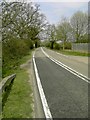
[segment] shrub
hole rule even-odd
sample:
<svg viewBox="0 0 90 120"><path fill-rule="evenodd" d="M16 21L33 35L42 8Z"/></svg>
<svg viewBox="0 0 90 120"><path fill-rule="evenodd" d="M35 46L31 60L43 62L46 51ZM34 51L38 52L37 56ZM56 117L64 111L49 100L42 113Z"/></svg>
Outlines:
<svg viewBox="0 0 90 120"><path fill-rule="evenodd" d="M17 61L25 55L27 55L28 51L29 51L29 47L27 45L24 40L20 40L12 39L10 40L9 40L6 42L2 44L2 51L3 49L2 58L3 63L2 66L2 73L3 75L6 74L9 69L13 69L17 67L18 66L18 62L20 61Z"/></svg>
<svg viewBox="0 0 90 120"><path fill-rule="evenodd" d="M71 42L65 42L65 49L71 49Z"/></svg>
<svg viewBox="0 0 90 120"><path fill-rule="evenodd" d="M32 40L25 40L25 42L29 48L29 49L33 49L34 48L34 44Z"/></svg>
<svg viewBox="0 0 90 120"><path fill-rule="evenodd" d="M59 50L60 48L60 44L56 43L54 45L54 49L55 49Z"/></svg>
<svg viewBox="0 0 90 120"><path fill-rule="evenodd" d="M48 47L50 47L50 42L47 42L45 46Z"/></svg>

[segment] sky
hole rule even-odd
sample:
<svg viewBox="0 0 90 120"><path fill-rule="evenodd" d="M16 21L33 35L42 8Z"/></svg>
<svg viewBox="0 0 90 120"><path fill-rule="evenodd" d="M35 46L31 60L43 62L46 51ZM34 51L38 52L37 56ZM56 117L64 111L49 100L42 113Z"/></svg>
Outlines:
<svg viewBox="0 0 90 120"><path fill-rule="evenodd" d="M35 3L38 3L40 5L40 9L42 13L46 16L47 19L50 24L56 24L60 21L62 17L65 17L70 18L75 12L79 11L79 10L84 12L88 12L88 4L89 0L24 0L25 2L29 2L31 1ZM6 0L9 1L16 1L14 0ZM16 0L19 1L24 1L22 0Z"/></svg>
<svg viewBox="0 0 90 120"><path fill-rule="evenodd" d="M39 2L40 6L40 8L43 14L44 13L45 14L47 19L51 24L55 24L59 22L63 16L64 17L70 18L75 12L79 11L79 10L84 12L88 12L88 2Z"/></svg>

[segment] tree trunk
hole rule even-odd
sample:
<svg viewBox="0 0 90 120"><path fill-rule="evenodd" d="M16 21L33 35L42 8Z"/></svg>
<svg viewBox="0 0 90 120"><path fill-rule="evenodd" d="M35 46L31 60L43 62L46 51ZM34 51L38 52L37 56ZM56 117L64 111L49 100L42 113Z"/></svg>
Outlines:
<svg viewBox="0 0 90 120"><path fill-rule="evenodd" d="M52 41L51 44L51 49L53 49L54 41Z"/></svg>

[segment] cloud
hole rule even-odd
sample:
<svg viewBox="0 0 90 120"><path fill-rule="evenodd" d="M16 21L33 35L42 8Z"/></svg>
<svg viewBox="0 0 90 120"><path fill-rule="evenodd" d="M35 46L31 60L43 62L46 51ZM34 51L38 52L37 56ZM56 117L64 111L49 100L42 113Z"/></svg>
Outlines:
<svg viewBox="0 0 90 120"><path fill-rule="evenodd" d="M54 3L52 6L53 11L56 15L59 14L66 14L67 15L73 13L75 11L82 10L83 11L87 11L88 9L88 4L83 2L78 2L72 3L74 2L67 2L69 3L65 2L67 3Z"/></svg>
<svg viewBox="0 0 90 120"><path fill-rule="evenodd" d="M89 0L31 0L34 2L89 2ZM30 0L28 0L28 1L29 1Z"/></svg>
<svg viewBox="0 0 90 120"><path fill-rule="evenodd" d="M44 13L49 21L52 23L54 23L59 22L62 17L63 16L67 17L71 17L76 11L80 10L85 12L88 11L88 3L84 2L74 2L76 3L70 2L54 2L56 3L50 2L37 2L41 5L40 6L42 13Z"/></svg>
<svg viewBox="0 0 90 120"><path fill-rule="evenodd" d="M28 3L32 1L32 2L40 4L40 6L41 12L45 14L47 19L50 23L55 23L59 22L63 15L64 16L70 18L75 12L79 10L87 12L85 11L88 11L88 0L24 0L26 3L27 1ZM8 1L23 1L23 0L7 0Z"/></svg>
<svg viewBox="0 0 90 120"><path fill-rule="evenodd" d="M32 1L33 2L89 2L89 0L5 0L8 2L12 2L16 1L19 2L17 1L24 2L22 1L27 2L28 2L28 3ZM0 0L1 1L3 0Z"/></svg>

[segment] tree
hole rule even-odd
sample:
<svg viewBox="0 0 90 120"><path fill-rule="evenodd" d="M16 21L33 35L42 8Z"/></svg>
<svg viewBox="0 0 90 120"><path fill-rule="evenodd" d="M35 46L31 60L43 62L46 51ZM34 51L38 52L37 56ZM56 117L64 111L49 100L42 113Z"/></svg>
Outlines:
<svg viewBox="0 0 90 120"><path fill-rule="evenodd" d="M88 17L87 13L85 13L81 11L78 11L75 13L74 14L71 18L70 22L73 30L73 35L75 38L76 42L80 42L78 41L82 38L80 37L83 37L85 33L88 33Z"/></svg>
<svg viewBox="0 0 90 120"><path fill-rule="evenodd" d="M3 33L3 40L7 39L8 37L9 39L9 35L10 35L23 39L31 39L36 37L42 30L42 29L46 24L46 19L44 15L40 13L39 5L35 4L34 6L31 2L29 4L25 3L17 2L10 2L12 3L3 2L2 5L2 17ZM33 32L34 31L36 32Z"/></svg>
<svg viewBox="0 0 90 120"><path fill-rule="evenodd" d="M47 34L48 38L51 43L51 49L53 49L54 44L56 40L56 28L54 24L50 25L48 25Z"/></svg>
<svg viewBox="0 0 90 120"><path fill-rule="evenodd" d="M71 27L70 24L66 18L62 18L61 22L57 25L57 30L56 31L57 35L56 35L58 39L63 41L63 51L65 47L65 43L68 37L68 33L71 31Z"/></svg>
<svg viewBox="0 0 90 120"><path fill-rule="evenodd" d="M39 5L35 4L34 5L31 1L29 4L20 2L4 2L6 1L2 2L2 32L3 54L3 69L5 69L10 68L6 66L11 63L10 62L15 65L18 60L19 59L28 53L29 49L31 49L33 48L33 44L37 44L34 46L38 47L40 43L39 38L39 34L43 29L45 26L47 21L46 20L45 16L40 12ZM13 66L12 64L11 66Z"/></svg>

